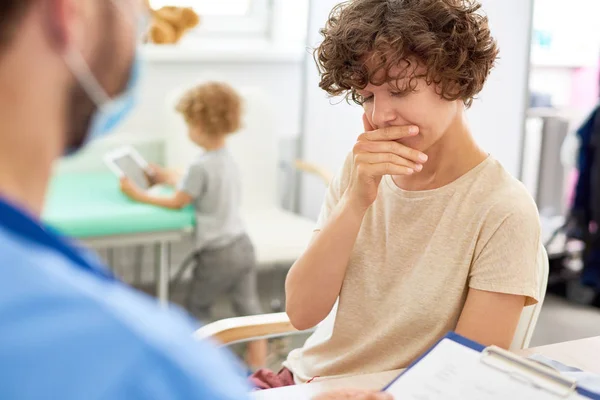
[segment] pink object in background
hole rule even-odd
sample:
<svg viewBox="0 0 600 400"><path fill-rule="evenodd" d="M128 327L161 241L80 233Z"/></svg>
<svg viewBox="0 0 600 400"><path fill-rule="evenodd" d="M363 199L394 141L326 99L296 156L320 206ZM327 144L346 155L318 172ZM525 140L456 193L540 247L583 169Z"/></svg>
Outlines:
<svg viewBox="0 0 600 400"><path fill-rule="evenodd" d="M578 68L574 70L572 77L571 106L577 109L581 109L585 110L593 108L598 103L599 95L599 79L600 69L599 65L594 67L588 67Z"/></svg>
<svg viewBox="0 0 600 400"><path fill-rule="evenodd" d="M579 175L579 171L575 168L573 169L567 178L568 178L566 191L567 207L570 209L574 203L575 197L576 186L578 182Z"/></svg>

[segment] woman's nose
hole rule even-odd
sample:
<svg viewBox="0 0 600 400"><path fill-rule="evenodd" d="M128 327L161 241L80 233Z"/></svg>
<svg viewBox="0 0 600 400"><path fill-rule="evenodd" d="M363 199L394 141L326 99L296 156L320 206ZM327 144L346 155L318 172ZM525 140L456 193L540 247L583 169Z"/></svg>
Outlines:
<svg viewBox="0 0 600 400"><path fill-rule="evenodd" d="M389 103L384 100L380 100L374 99L372 111L371 119L373 123L377 128L381 128L387 126L395 120L396 116L395 112Z"/></svg>

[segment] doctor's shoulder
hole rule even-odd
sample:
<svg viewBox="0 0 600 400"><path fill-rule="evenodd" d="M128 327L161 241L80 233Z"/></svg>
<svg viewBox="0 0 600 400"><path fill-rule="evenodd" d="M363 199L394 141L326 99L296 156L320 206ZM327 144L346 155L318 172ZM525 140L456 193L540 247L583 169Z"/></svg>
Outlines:
<svg viewBox="0 0 600 400"><path fill-rule="evenodd" d="M174 309L161 309L154 300L116 281L111 281L71 267L65 259L50 252L41 251L27 258L17 249L0 255L4 267L0 267L1 283L5 290L0 291L0 370L4 374L0 384L0 398L123 399L245 399L248 389L245 385L241 370L237 371L233 357L206 342L194 341L192 334L196 326L184 313Z"/></svg>

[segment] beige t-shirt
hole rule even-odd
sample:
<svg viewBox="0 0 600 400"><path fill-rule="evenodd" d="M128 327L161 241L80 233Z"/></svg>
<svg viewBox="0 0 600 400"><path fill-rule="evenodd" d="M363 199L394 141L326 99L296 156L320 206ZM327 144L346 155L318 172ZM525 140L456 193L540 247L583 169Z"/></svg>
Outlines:
<svg viewBox="0 0 600 400"><path fill-rule="evenodd" d="M538 265L540 254L540 226L536 205L522 184L507 173L492 156L452 183L439 189L424 191L405 191L397 187L390 176L385 176L380 184L378 196L364 218L347 270L339 297L337 313L328 317L331 326L320 326L302 348L292 351L284 365L292 371L298 384L313 378L377 372L404 368L447 333L455 329L469 288L525 296L527 305L536 304L538 295ZM316 230L323 228L348 185L352 166L352 157L348 157L342 171L332 182Z"/></svg>

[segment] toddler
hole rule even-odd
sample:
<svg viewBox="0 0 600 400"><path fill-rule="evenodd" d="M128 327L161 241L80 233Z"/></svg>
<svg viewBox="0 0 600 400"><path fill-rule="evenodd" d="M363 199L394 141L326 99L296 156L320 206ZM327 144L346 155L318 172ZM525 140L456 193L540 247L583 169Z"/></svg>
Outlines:
<svg viewBox="0 0 600 400"><path fill-rule="evenodd" d="M228 84L214 82L198 86L186 92L177 105L177 110L184 118L188 126L190 139L206 151L193 161L180 180L176 173L154 166L153 184L170 184L177 187L175 193L168 197L152 195L134 186L130 180L123 179L121 183L122 191L136 201L173 209L180 209L190 204L195 208L197 221L196 264L187 301L189 310L200 320L205 322L210 320L212 306L218 297L225 293L231 296L234 311L240 316L261 314L256 285L255 251L250 239L245 230L240 211L241 195L241 180L238 166L226 146L226 138L240 129L242 112L242 99ZM264 365L266 354L266 341L250 342L246 361L251 369Z"/></svg>

